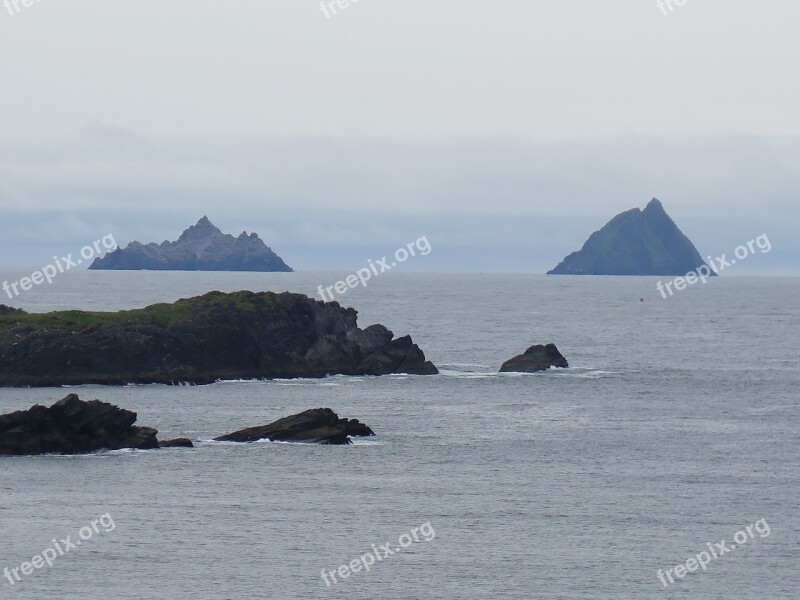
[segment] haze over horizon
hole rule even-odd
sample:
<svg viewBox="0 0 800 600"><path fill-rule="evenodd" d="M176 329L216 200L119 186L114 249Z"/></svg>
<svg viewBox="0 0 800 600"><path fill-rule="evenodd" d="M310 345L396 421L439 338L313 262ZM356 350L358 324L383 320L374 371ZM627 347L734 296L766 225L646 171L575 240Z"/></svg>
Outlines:
<svg viewBox="0 0 800 600"><path fill-rule="evenodd" d="M0 515L0 585L10 600L410 598L519 600L650 599L661 593L687 600L743 598L797 600L800 478L800 303L800 83L800 2L787 0L500 0L168 0L0 0L3 101L0 110L0 452L5 478Z"/></svg>
<svg viewBox="0 0 800 600"><path fill-rule="evenodd" d="M232 8L204 0L118 6L91 0L63 4L44 0L16 14L0 13L0 47L6 57L4 110L0 111L0 215L5 227L0 249L0 266L38 266L111 232L119 243L172 240L204 214L226 233L256 232L296 270L351 269L424 235L432 242L432 254L403 265L407 271L516 271L545 273L615 215L657 197L703 255L728 252L758 235L768 233L774 249L724 275L800 274L799 207L792 193L800 187L800 125L797 82L788 74L799 71L794 28L800 7L785 0L758 7L742 0L689 2L666 16L653 3L506 2L501 5L464 1L365 0L327 19L315 0L269 6L247 1Z"/></svg>

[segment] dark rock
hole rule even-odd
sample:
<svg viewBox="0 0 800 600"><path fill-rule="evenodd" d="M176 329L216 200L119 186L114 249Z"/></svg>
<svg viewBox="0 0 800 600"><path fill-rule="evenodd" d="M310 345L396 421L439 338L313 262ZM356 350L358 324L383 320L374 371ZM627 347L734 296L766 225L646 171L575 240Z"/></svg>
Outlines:
<svg viewBox="0 0 800 600"><path fill-rule="evenodd" d="M218 441L251 442L261 440L282 441L338 445L351 444L349 436L371 436L375 434L369 427L355 419L340 419L334 411L328 408L321 408L308 410L301 413L280 419L267 425L248 428L223 436L214 439Z"/></svg>
<svg viewBox="0 0 800 600"><path fill-rule="evenodd" d="M159 442L159 448L171 448L175 447L184 448L193 448L194 444L187 438L175 438L177 439L168 440Z"/></svg>
<svg viewBox="0 0 800 600"><path fill-rule="evenodd" d="M375 435L374 433L366 424L362 423L357 419L340 419L346 430L349 435L355 437L366 437Z"/></svg>
<svg viewBox="0 0 800 600"><path fill-rule="evenodd" d="M115 313L68 311L50 313L0 316L0 386L54 386L87 384L166 383L212 383L220 379L320 377L333 374L358 375L377 375L393 373L434 374L438 372L408 335L394 340L394 334L380 324L361 329L357 325L357 311L334 302L324 303L300 294L244 291L230 294L212 292L200 297Z"/></svg>
<svg viewBox="0 0 800 600"><path fill-rule="evenodd" d="M546 345L534 345L527 349L524 354L515 357L505 362L500 368L500 372L519 372L528 373L546 370L553 366L562 368L566 368L569 366L567 361L554 344L551 343Z"/></svg>
<svg viewBox="0 0 800 600"><path fill-rule="evenodd" d="M602 228L591 235L580 251L571 253L557 266L547 273L558 275L627 275L650 276L682 276L706 264L693 244L681 231L665 211L660 201L654 198L643 211L637 208L619 214ZM707 269L714 275L713 270Z"/></svg>
<svg viewBox="0 0 800 600"><path fill-rule="evenodd" d="M379 375L389 373L402 373L426 375L438 373L438 369L429 361L425 360L424 352L412 341L409 335L396 339L378 349L367 356L359 365L356 370L360 373L371 375Z"/></svg>
<svg viewBox="0 0 800 600"><path fill-rule="evenodd" d="M136 413L96 400L85 402L80 400L76 394L70 394L48 408L38 405L26 410L0 416L0 454L11 455L33 455L50 453L67 454L79 454L97 451L128 448L137 449L154 449L159 447L156 429L133 426L137 418Z"/></svg>
<svg viewBox="0 0 800 600"><path fill-rule="evenodd" d="M291 268L260 239L256 233L248 235L244 232L236 238L229 234L224 234L204 216L195 225L184 231L176 242L165 241L161 244L151 243L145 245L135 241L123 249L119 248L94 261L89 268L95 270L150 270L292 272Z"/></svg>
<svg viewBox="0 0 800 600"><path fill-rule="evenodd" d="M19 309L0 304L0 316L13 315L22 315L27 313L21 309Z"/></svg>

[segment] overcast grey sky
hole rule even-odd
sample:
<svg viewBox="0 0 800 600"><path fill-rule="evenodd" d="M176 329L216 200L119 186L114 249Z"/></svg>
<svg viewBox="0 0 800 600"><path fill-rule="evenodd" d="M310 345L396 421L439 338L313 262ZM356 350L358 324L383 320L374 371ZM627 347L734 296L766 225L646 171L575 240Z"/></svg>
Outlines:
<svg viewBox="0 0 800 600"><path fill-rule="evenodd" d="M547 270L617 213L657 197L704 254L722 252L763 232L769 233L775 247L754 272L800 272L798 189L800 185L800 49L796 34L800 5L786 0L690 0L665 15L654 0L591 2L587 0L361 0L327 19L316 0L214 2L174 0L123 2L41 0L13 15L0 9L2 105L0 112L0 265L37 264L112 231L119 241L162 241L206 214L224 230L256 229L292 266L312 269L359 265L376 249L390 250L425 233L436 250L427 266L439 269Z"/></svg>

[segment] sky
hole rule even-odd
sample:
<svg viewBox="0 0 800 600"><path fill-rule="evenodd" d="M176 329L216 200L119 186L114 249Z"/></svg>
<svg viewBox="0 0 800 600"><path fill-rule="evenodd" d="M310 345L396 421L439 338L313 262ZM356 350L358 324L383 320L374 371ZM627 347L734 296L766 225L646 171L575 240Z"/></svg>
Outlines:
<svg viewBox="0 0 800 600"><path fill-rule="evenodd" d="M0 266L38 266L110 233L121 243L172 240L204 214L227 232L255 231L295 269L350 269L425 235L434 251L408 265L409 270L546 272L616 214L657 197L703 255L728 252L758 235L768 234L774 249L736 269L736 274L800 274L800 202L800 79L799 4L785 0L687 0L682 4L651 1L525 0L361 0L343 8L311 0L212 2L205 0L115 2L37 0L27 7L0 6L0 86Z"/></svg>

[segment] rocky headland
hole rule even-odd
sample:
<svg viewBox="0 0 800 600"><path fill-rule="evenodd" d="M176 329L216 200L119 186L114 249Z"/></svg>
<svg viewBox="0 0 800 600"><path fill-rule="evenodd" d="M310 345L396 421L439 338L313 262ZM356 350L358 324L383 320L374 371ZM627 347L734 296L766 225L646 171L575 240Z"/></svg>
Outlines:
<svg viewBox="0 0 800 600"><path fill-rule="evenodd" d="M94 384L119 385L132 383L205 384L219 380L318 377L332 375L437 374L436 366L426 360L423 352L408 336L397 338L383 325L372 325L364 329L357 327L357 311L334 302L322 302L300 294L244 291L232 293L214 292L168 304L159 304L140 309L116 312L65 311L35 314L0 308L0 387Z"/></svg>

